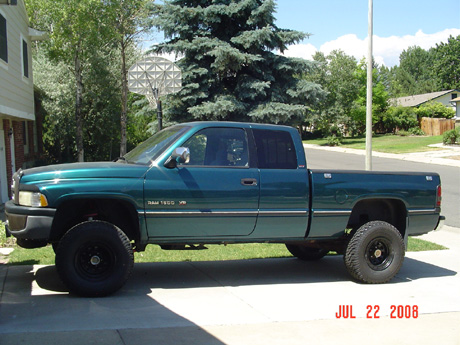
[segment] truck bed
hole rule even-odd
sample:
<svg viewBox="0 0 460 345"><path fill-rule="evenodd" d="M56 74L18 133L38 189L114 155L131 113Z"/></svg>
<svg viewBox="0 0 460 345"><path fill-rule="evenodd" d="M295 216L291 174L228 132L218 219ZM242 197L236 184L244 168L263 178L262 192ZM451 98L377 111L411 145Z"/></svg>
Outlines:
<svg viewBox="0 0 460 345"><path fill-rule="evenodd" d="M338 237L342 235L345 228L354 228L370 220L398 218L401 227L407 229L406 235L417 235L427 233L436 227L440 212L438 196L438 189L440 185L440 178L437 173L415 172L379 172L315 169L310 171L312 201L311 210L311 223L309 229L308 237ZM398 209L406 210L404 215Z"/></svg>

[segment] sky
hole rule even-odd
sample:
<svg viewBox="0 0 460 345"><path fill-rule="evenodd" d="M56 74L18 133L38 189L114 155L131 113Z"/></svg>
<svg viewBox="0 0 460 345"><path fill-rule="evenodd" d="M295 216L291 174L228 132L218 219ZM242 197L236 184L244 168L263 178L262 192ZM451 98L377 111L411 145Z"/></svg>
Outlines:
<svg viewBox="0 0 460 345"><path fill-rule="evenodd" d="M340 49L349 55L353 56L359 60L367 55L368 17L368 0L329 0L325 1L299 0L277 0L276 24L279 28L297 30L312 34L309 38L299 44L291 46L284 54L291 57L299 57L310 59L317 50L327 54L336 49ZM460 0L373 0L373 54L376 62L390 67L399 64L399 55L410 46L419 46L426 50L442 42L446 42L449 36L457 37L460 33Z"/></svg>

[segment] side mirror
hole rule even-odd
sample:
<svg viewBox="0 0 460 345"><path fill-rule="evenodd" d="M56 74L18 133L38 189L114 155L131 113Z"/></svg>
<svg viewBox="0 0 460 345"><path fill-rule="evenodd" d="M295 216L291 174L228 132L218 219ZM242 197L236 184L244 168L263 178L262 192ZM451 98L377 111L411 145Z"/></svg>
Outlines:
<svg viewBox="0 0 460 345"><path fill-rule="evenodd" d="M179 147L174 150L172 154L167 160L164 164L165 167L171 169L176 168L178 164L182 164L187 163L190 161L190 152L189 148L183 147Z"/></svg>

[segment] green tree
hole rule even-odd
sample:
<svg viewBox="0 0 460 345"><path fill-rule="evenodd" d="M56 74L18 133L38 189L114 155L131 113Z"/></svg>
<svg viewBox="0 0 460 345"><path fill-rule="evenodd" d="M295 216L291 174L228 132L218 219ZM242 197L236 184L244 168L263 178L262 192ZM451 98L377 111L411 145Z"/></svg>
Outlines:
<svg viewBox="0 0 460 345"><path fill-rule="evenodd" d="M460 35L455 38L451 35L446 43L437 44L434 50L433 74L437 77L440 87L445 90L454 89L460 89Z"/></svg>
<svg viewBox="0 0 460 345"><path fill-rule="evenodd" d="M78 161L84 161L83 128L83 96L84 92L83 75L85 70L90 67L89 59L95 48L103 46L106 42L106 34L109 28L104 19L104 3L96 0L62 1L57 5L54 0L27 0L27 7L31 23L37 28L47 31L51 38L44 42L51 58L71 66L75 85L75 104L74 108L76 128L76 144Z"/></svg>
<svg viewBox="0 0 460 345"><path fill-rule="evenodd" d="M51 61L43 49L39 49L33 55L34 84L40 91L41 103L46 115L44 118L43 139L46 157L46 161L50 163L67 162L74 161L75 135L74 106L75 106L74 97L75 93L74 89L73 76L67 65L62 62L55 61Z"/></svg>
<svg viewBox="0 0 460 345"><path fill-rule="evenodd" d="M359 81L356 77L355 72L357 68L357 62L355 58L347 55L342 50L334 50L327 56L320 52L316 53L312 59L318 63L317 67L313 72L306 76L307 79L320 84L327 93L327 95L314 109L310 118L313 123L315 128L327 134L331 131L331 128L335 130L340 127L344 130L344 124L347 120L352 109L354 103L358 96L359 86Z"/></svg>
<svg viewBox="0 0 460 345"><path fill-rule="evenodd" d="M109 159L115 155L114 150L119 140L116 114L120 113L120 88L116 87L119 83L118 62L119 54L117 50L106 49L94 51L90 58L91 68L86 69L82 76L84 85L82 111L84 123L82 137L86 151L85 160L98 160ZM75 160L76 146L76 136L74 116L75 112L75 87L73 75L68 65L61 61L49 59L44 49L39 49L34 55L34 83L41 91L43 108L46 112L44 128L44 142L48 162L70 162Z"/></svg>
<svg viewBox="0 0 460 345"><path fill-rule="evenodd" d="M105 11L109 20L112 31L111 36L116 48L120 51L121 99L120 130L120 156L124 156L127 151L127 124L128 102L128 83L127 76L129 67L133 61L129 62L127 59L135 44L140 35L145 34L151 29L152 25L151 17L153 9L153 1L149 0L107 0L105 3Z"/></svg>
<svg viewBox="0 0 460 345"><path fill-rule="evenodd" d="M353 106L351 113L350 120L347 125L352 134L363 134L365 130L366 114L367 84L367 65L364 58L359 64L355 72L356 77L359 82L360 87L358 92L358 96ZM384 115L388 107L389 94L386 90L382 80L379 80L378 69L376 65L373 69L373 86L372 107L373 129L377 132L385 132Z"/></svg>
<svg viewBox="0 0 460 345"><path fill-rule="evenodd" d="M146 139L147 127L145 116L136 116L138 109L130 106L138 99L127 93L125 71L141 55L136 46L138 36L149 27L147 15L151 2L146 0L125 0L123 1L103 2L96 12L100 14L99 28L94 27L95 33L100 36L95 38L86 33L82 34L81 45L85 48L80 77L82 95L76 96L78 90L77 86L74 60L62 57L55 44L57 33L50 40L34 47L37 51L34 55L34 83L42 90L43 106L47 113L45 127L45 147L48 152L49 162L62 162L73 161L77 151L77 132L81 135L82 146L86 148L85 160L105 160L118 156L121 149L118 144L122 135L119 123L124 121L126 126L125 137L133 136L128 141L128 146L132 147ZM50 3L42 0L28 0L27 6L31 19L31 24L40 29L52 28L56 31L53 11L47 11L45 6ZM78 124L75 120L76 106L75 99L81 99L80 114L81 132L76 130ZM73 17L72 13L63 17ZM71 6L66 4L67 11Z"/></svg>
<svg viewBox="0 0 460 345"><path fill-rule="evenodd" d="M400 62L399 67L396 68L394 81L391 93L396 97L427 93L437 91L437 84L432 71L434 59L434 55L432 50L427 51L417 46L413 46L403 51L400 55Z"/></svg>
<svg viewBox="0 0 460 345"><path fill-rule="evenodd" d="M317 103L323 92L318 84L305 80L299 77L312 69L312 63L306 60L289 58L274 52L284 52L289 45L299 42L309 35L301 32L277 28L274 22L275 2L271 0L172 0L158 7L157 27L165 33L166 42L153 47L155 53L175 53L182 57L178 63L182 71L184 87L178 94L168 96L165 108L165 114L170 120L181 121L193 119L202 120L235 120L292 124L299 124L304 118L309 107Z"/></svg>

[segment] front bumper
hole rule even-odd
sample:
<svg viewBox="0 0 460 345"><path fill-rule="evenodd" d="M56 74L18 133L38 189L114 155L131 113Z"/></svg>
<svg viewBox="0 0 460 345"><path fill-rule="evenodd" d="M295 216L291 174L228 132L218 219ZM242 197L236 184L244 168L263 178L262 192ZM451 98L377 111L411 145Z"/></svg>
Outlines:
<svg viewBox="0 0 460 345"><path fill-rule="evenodd" d="M27 239L40 240L49 239L52 224L56 210L51 208L38 208L19 206L10 201L5 204L5 213L7 221L6 224L6 233L11 235L19 239Z"/></svg>

